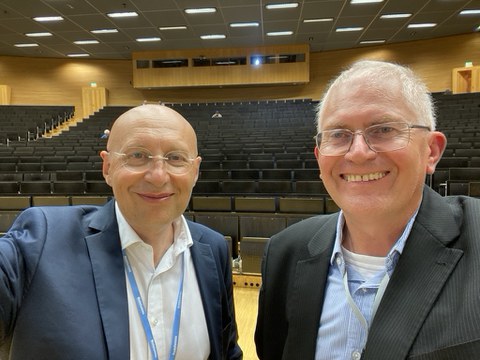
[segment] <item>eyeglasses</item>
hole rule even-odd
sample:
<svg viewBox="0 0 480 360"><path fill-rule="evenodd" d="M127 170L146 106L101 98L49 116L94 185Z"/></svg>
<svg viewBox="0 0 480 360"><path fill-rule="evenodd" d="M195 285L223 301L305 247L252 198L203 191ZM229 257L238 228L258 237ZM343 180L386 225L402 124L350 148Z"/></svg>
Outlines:
<svg viewBox="0 0 480 360"><path fill-rule="evenodd" d="M369 149L376 152L385 152L398 150L406 147L410 140L410 129L422 129L430 131L430 127L421 125L413 125L402 122L389 122L370 126L363 130L352 131L348 129L338 129L326 130L317 134L314 138L320 153L325 156L338 156L345 155L349 150L353 142L355 135L362 135Z"/></svg>
<svg viewBox="0 0 480 360"><path fill-rule="evenodd" d="M127 170L138 173L150 170L157 159L162 161L166 171L171 174L178 175L187 174L192 167L194 159L190 158L188 154L180 151L173 151L163 155L152 155L149 151L139 148L134 149L130 149L125 153L120 153L116 152L108 153L121 157L124 166Z"/></svg>

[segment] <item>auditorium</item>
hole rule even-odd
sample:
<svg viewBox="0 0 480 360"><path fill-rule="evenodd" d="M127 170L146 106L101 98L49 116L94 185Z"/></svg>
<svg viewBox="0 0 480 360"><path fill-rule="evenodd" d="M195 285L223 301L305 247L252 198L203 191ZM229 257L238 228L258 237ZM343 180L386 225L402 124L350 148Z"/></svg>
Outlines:
<svg viewBox="0 0 480 360"><path fill-rule="evenodd" d="M199 155L202 159L198 178L184 213L185 218L221 233L227 242L233 275L233 291L240 346L245 360L258 360L254 342L259 290L262 286L261 269L265 246L271 237L290 226L320 214L332 214L341 210L329 194L320 176L318 162L315 156L316 112L323 92L338 73L358 60L383 60L407 66L420 76L428 87L435 105L437 129L446 135L447 145L434 173L425 177L425 184L442 196L461 195L480 198L480 17L480 2L473 0L298 0L282 2L278 0L54 0L23 1L1 0L0 5L0 231L4 236L24 209L48 206L104 205L114 198L112 188L105 182L101 152L106 149L109 129L121 114L140 105L157 104L174 109L189 122L197 134Z"/></svg>

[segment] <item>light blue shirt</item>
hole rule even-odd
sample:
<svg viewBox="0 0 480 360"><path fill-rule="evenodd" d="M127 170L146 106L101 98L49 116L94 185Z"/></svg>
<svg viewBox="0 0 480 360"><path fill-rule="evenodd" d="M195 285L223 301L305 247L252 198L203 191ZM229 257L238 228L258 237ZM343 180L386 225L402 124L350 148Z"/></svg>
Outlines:
<svg viewBox="0 0 480 360"><path fill-rule="evenodd" d="M351 295L358 308L365 318L368 324L371 325L373 304L380 283L386 273L391 277L412 228L417 212L410 219L402 234L389 252L385 259L385 268L368 280L363 279L362 275L350 266L346 266L341 246L345 219L341 211L337 224L335 242L331 258L329 272L325 292L325 296L317 339L315 360L327 360L360 359L362 351L366 344L368 333L354 313L348 302L343 280L343 276L346 270L348 277L348 283Z"/></svg>

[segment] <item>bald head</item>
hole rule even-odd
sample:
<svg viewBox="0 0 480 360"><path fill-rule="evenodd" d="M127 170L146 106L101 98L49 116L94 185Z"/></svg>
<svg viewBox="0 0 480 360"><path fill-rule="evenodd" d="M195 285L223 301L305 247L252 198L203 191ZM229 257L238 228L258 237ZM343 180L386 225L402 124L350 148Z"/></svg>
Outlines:
<svg viewBox="0 0 480 360"><path fill-rule="evenodd" d="M187 120L180 114L167 106L151 104L146 104L131 109L119 116L112 126L107 146L110 151L119 151L122 147L135 139L138 134L146 134L157 135L161 138L173 133L180 133L183 140L193 153L191 155L196 156L198 152L197 147L197 140L195 132L193 128Z"/></svg>

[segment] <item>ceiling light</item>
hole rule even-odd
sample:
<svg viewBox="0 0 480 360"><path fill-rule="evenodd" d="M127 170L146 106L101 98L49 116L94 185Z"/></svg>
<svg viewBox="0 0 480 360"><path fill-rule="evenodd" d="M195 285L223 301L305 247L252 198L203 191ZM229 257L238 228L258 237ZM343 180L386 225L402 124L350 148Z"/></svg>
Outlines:
<svg viewBox="0 0 480 360"><path fill-rule="evenodd" d="M30 47L38 47L39 45L35 43L17 43L19 44L14 44L15 47L23 48Z"/></svg>
<svg viewBox="0 0 480 360"><path fill-rule="evenodd" d="M467 10L463 10L458 14L463 15L476 15L480 14L480 9L465 9Z"/></svg>
<svg viewBox="0 0 480 360"><path fill-rule="evenodd" d="M429 28L434 27L438 24L434 23L413 23L408 25L408 28Z"/></svg>
<svg viewBox="0 0 480 360"><path fill-rule="evenodd" d="M161 38L159 37L146 37L142 38L137 38L136 41L139 42L150 42L161 41Z"/></svg>
<svg viewBox="0 0 480 360"><path fill-rule="evenodd" d="M325 22L329 22L333 21L333 18L313 18L311 19L305 19L304 18L303 23L310 23Z"/></svg>
<svg viewBox="0 0 480 360"><path fill-rule="evenodd" d="M71 54L67 54L68 57L89 57L90 55L86 53L73 53Z"/></svg>
<svg viewBox="0 0 480 360"><path fill-rule="evenodd" d="M113 18L119 18L130 17L134 17L138 16L138 13L131 11L133 12L119 12L107 13L107 16Z"/></svg>
<svg viewBox="0 0 480 360"><path fill-rule="evenodd" d="M77 40L79 41L74 41L75 44L80 45L94 44L98 44L100 42L96 40Z"/></svg>
<svg viewBox="0 0 480 360"><path fill-rule="evenodd" d="M257 22L241 22L237 23L232 23L231 22L230 27L234 28L243 27L258 27L259 25L259 23Z"/></svg>
<svg viewBox="0 0 480 360"><path fill-rule="evenodd" d="M385 43L385 40L363 40L365 41L360 41L360 44L380 44Z"/></svg>
<svg viewBox="0 0 480 360"><path fill-rule="evenodd" d="M359 4L376 3L380 3L384 1L385 0L351 0L350 3L353 4Z"/></svg>
<svg viewBox="0 0 480 360"><path fill-rule="evenodd" d="M348 32L361 31L365 28L361 27L340 27L336 29L336 32Z"/></svg>
<svg viewBox="0 0 480 360"><path fill-rule="evenodd" d="M409 13L398 13L396 14L385 14L380 16L381 19L390 19L407 18L409 17L413 14Z"/></svg>
<svg viewBox="0 0 480 360"><path fill-rule="evenodd" d="M28 37L45 37L52 36L52 34L48 32L39 32L35 33L26 33L25 35Z"/></svg>
<svg viewBox="0 0 480 360"><path fill-rule="evenodd" d="M220 39L225 39L226 37L225 35L221 34L213 34L209 35L204 35L200 36L200 38L205 40Z"/></svg>
<svg viewBox="0 0 480 360"><path fill-rule="evenodd" d="M299 4L295 2L296 3L284 3L272 4L268 4L266 5L266 9L272 10L279 9L293 8L297 8Z"/></svg>
<svg viewBox="0 0 480 360"><path fill-rule="evenodd" d="M100 29L92 30L91 33L98 34L116 33L118 33L118 30L113 28L114 29Z"/></svg>
<svg viewBox="0 0 480 360"><path fill-rule="evenodd" d="M45 16L41 17L35 17L32 19L38 22L45 22L60 21L64 20L63 17L59 16Z"/></svg>
<svg viewBox="0 0 480 360"><path fill-rule="evenodd" d="M198 14L213 13L217 11L216 8L188 8L183 11L188 14Z"/></svg>
<svg viewBox="0 0 480 360"><path fill-rule="evenodd" d="M275 32L269 32L265 35L270 36L285 36L292 35L293 33L293 31L279 31Z"/></svg>
<svg viewBox="0 0 480 360"><path fill-rule="evenodd" d="M185 30L188 28L185 26L168 26L164 27L159 27L159 30Z"/></svg>

